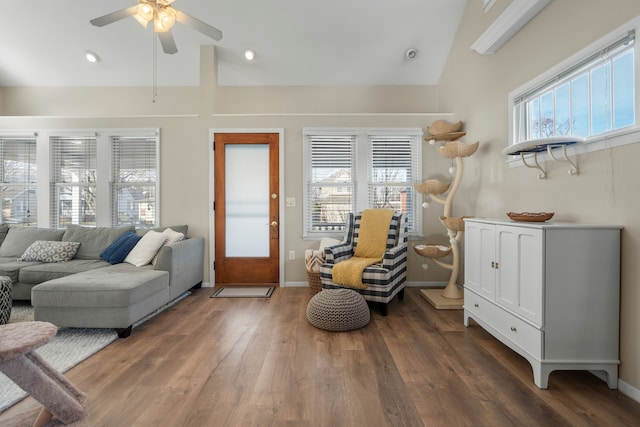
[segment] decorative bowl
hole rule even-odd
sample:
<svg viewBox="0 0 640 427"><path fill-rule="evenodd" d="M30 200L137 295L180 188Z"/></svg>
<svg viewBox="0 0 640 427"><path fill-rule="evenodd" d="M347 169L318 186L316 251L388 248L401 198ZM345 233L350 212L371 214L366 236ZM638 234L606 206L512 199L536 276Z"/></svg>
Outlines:
<svg viewBox="0 0 640 427"><path fill-rule="evenodd" d="M510 219L515 221L530 222L544 222L550 219L554 216L554 212L508 212L507 215Z"/></svg>

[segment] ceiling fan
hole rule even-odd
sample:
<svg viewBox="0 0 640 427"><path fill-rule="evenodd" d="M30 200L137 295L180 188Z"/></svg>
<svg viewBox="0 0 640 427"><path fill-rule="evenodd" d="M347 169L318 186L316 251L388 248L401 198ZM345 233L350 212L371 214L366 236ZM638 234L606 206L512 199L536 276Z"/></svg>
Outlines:
<svg viewBox="0 0 640 427"><path fill-rule="evenodd" d="M146 28L149 22L153 23L154 30L158 35L164 52L168 54L173 54L177 52L177 47L171 31L170 31L176 21L188 26L205 35L217 41L222 40L222 32L218 29L194 17L180 11L171 6L175 0L138 0L138 4L130 7L124 8L100 17L90 20L90 23L95 26L102 27L131 16L135 18L138 22Z"/></svg>

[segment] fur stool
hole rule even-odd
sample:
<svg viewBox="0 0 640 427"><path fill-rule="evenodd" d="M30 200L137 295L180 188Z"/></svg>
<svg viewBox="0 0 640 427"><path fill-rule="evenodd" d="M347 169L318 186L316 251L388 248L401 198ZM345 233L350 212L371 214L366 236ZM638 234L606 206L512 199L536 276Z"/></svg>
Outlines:
<svg viewBox="0 0 640 427"><path fill-rule="evenodd" d="M324 289L312 297L307 306L306 313L308 321L314 326L320 329L331 331L346 331L358 329L367 325L370 320L370 310L363 296L357 292L349 289Z"/></svg>
<svg viewBox="0 0 640 427"><path fill-rule="evenodd" d="M33 425L70 425L79 426L88 425L88 414L86 406L86 395L79 390L61 374L40 357L34 350L46 343L57 333L57 327L51 323L34 321L14 323L0 326L0 370L9 378L44 406L40 416Z"/></svg>

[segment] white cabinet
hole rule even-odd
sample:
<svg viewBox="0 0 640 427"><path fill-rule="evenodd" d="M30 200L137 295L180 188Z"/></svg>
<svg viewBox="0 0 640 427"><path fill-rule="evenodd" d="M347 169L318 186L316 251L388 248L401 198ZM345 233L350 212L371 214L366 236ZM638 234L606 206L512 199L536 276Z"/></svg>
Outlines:
<svg viewBox="0 0 640 427"><path fill-rule="evenodd" d="M620 227L578 224L517 222L474 218L465 220L465 276L464 323L467 327L471 318L498 339L528 360L533 369L535 385L547 389L548 375L554 370L586 369L606 372L608 387L617 388L619 358L618 351L620 264Z"/></svg>

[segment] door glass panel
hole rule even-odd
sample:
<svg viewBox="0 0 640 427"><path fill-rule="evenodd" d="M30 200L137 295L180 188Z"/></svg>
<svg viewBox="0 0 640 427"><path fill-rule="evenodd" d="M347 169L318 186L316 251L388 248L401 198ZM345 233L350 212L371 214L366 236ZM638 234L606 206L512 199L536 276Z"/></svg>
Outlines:
<svg viewBox="0 0 640 427"><path fill-rule="evenodd" d="M225 144L225 198L226 216L225 220L226 252L226 257L269 257L270 226L269 215L269 146L265 144Z"/></svg>

